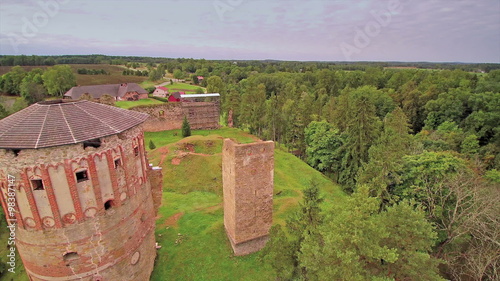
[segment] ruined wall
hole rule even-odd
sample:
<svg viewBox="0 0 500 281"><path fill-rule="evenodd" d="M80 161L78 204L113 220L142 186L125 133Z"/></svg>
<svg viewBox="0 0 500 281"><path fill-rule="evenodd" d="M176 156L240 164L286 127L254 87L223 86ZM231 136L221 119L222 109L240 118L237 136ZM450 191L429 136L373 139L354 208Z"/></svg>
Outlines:
<svg viewBox="0 0 500 281"><path fill-rule="evenodd" d="M155 105L139 106L131 108L132 110L149 114L150 118L143 125L145 131L152 132L177 129L181 129L184 116L186 116L191 126L191 129L216 129L220 127L219 125L220 109L219 102L184 102L180 103L167 103Z"/></svg>
<svg viewBox="0 0 500 281"><path fill-rule="evenodd" d="M136 127L119 134L102 138L101 146L97 148L90 147L84 148L82 144L69 145L40 149L22 149L17 156L10 150L0 149L0 196L6 199L7 175L15 176L17 229L16 245L31 280L148 280L153 268L156 253L154 231L156 216L148 173L142 128ZM42 181L43 189L35 190L34 181ZM82 178L76 174L83 172L87 176Z"/></svg>
<svg viewBox="0 0 500 281"><path fill-rule="evenodd" d="M273 141L247 144L238 144L229 139L224 140L222 168L223 172L224 214L224 224L235 255L245 255L259 250L265 246L272 223L273 194L274 182L274 145Z"/></svg>
<svg viewBox="0 0 500 281"><path fill-rule="evenodd" d="M160 167L150 167L149 171L148 172L148 177L151 184L152 190L152 194L155 212L156 213L158 212L159 206L160 208L162 202L163 188L163 177L162 168Z"/></svg>

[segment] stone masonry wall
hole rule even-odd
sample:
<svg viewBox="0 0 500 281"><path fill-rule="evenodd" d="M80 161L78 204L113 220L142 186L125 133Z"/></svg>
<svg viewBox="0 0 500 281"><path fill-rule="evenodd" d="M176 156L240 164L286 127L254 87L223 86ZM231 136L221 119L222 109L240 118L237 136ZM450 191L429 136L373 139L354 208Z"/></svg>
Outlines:
<svg viewBox="0 0 500 281"><path fill-rule="evenodd" d="M144 123L144 130L150 132L164 131L165 130L181 129L184 116L186 116L190 124L192 129L216 129L220 127L219 125L220 109L219 102L180 102L178 103L167 103L156 105L139 106L131 108L132 110L149 114L150 118Z"/></svg>
<svg viewBox="0 0 500 281"><path fill-rule="evenodd" d="M5 200L8 175L15 177L17 220L16 246L31 280L148 280L152 271L156 254L154 230L156 216L148 173L142 128L138 126L119 134L101 138L101 146L97 148L89 147L84 148L82 144L78 144L39 149L27 149L16 152L10 150L0 149L0 194ZM43 190L34 190L32 180L41 180L44 186ZM78 180L76 173L86 171L87 179Z"/></svg>
<svg viewBox="0 0 500 281"><path fill-rule="evenodd" d="M265 246L272 222L273 195L274 181L274 145L273 141L247 144L238 144L229 139L224 140L222 168L223 172L224 224L235 255L245 255L259 250Z"/></svg>
<svg viewBox="0 0 500 281"><path fill-rule="evenodd" d="M160 206L161 206L163 193L163 176L162 169L159 167L150 167L148 174L149 180L151 184L152 188L152 193L155 212L156 213L157 213Z"/></svg>

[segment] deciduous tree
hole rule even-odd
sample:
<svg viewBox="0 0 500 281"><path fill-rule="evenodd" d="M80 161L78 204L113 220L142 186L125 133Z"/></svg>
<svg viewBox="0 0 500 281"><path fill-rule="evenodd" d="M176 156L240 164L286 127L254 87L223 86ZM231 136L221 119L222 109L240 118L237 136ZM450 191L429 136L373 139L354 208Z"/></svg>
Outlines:
<svg viewBox="0 0 500 281"><path fill-rule="evenodd" d="M49 95L62 97L63 94L72 87L76 85L76 80L72 70L70 66L66 65L57 65L53 67L46 70L42 76L44 83L45 88L46 88Z"/></svg>

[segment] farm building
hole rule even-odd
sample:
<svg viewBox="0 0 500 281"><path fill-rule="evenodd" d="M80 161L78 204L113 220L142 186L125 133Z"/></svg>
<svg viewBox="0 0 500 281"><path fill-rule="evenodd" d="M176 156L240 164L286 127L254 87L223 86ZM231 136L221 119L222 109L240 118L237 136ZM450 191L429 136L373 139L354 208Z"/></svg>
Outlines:
<svg viewBox="0 0 500 281"><path fill-rule="evenodd" d="M169 102L180 102L181 100L181 93L177 92L170 94L169 98L168 99Z"/></svg>
<svg viewBox="0 0 500 281"><path fill-rule="evenodd" d="M162 87L157 87L153 93L153 96L157 97L166 98L168 96L169 90L168 88L161 86Z"/></svg>
<svg viewBox="0 0 500 281"><path fill-rule="evenodd" d="M70 99L76 100L80 99L83 94L89 94L92 98L96 99L100 99L103 95L109 95L115 98L115 100L122 101L131 101L148 98L148 92L137 84L135 83L124 83L120 84L93 85L89 86L77 86L72 88L67 92L65 93L64 97Z"/></svg>

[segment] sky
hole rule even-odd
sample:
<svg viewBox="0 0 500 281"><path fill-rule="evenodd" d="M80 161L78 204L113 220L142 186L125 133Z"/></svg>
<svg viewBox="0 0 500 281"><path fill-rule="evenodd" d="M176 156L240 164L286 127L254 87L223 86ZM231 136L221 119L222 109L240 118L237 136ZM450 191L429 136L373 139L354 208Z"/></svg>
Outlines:
<svg viewBox="0 0 500 281"><path fill-rule="evenodd" d="M273 0L149 0L143 1L121 0L0 0L0 55L64 55L104 54L108 55L198 58L231 60L264 59L310 61L412 61L500 63L500 0Z"/></svg>

